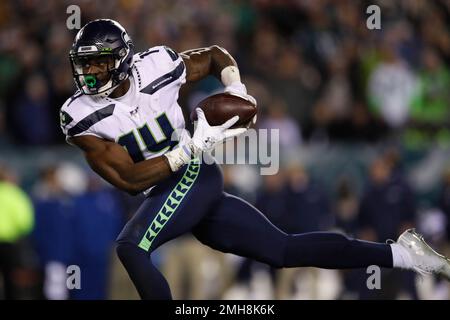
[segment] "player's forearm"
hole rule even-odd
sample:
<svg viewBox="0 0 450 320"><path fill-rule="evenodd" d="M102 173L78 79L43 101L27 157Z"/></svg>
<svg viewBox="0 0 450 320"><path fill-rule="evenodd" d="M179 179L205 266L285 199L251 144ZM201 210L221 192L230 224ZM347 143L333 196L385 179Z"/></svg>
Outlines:
<svg viewBox="0 0 450 320"><path fill-rule="evenodd" d="M218 79L223 82L222 71L226 68L231 66L237 70L237 64L234 58L223 48L219 46L215 45L210 47L211 51L211 65L210 74L215 76Z"/></svg>
<svg viewBox="0 0 450 320"><path fill-rule="evenodd" d="M214 75L217 79L222 80L222 70L228 67L233 66L237 68L236 60L224 49L216 45L213 46L189 50L181 53L187 69L187 81L191 82L200 80L210 75Z"/></svg>
<svg viewBox="0 0 450 320"><path fill-rule="evenodd" d="M225 87L225 92L231 93L238 94L242 96L247 96L247 90L245 86L241 81L240 72L234 59L226 50L218 46L213 46L212 53L213 51L211 62L212 68L212 74L216 76L222 83ZM252 102L256 105L256 101L252 98Z"/></svg>
<svg viewBox="0 0 450 320"><path fill-rule="evenodd" d="M92 169L107 181L117 188L132 195L136 195L144 191L160 182L170 176L172 172L165 158L161 156L156 158L146 160L136 163L123 161L123 159L113 159L109 158L100 160L88 156L87 160Z"/></svg>
<svg viewBox="0 0 450 320"><path fill-rule="evenodd" d="M117 188L132 195L136 195L146 190L162 181L170 176L172 172L165 158L161 156L156 158L142 161L138 163L119 163L94 162L88 159L91 168L103 178Z"/></svg>
<svg viewBox="0 0 450 320"><path fill-rule="evenodd" d="M152 159L146 160L140 162L118 170L119 176L120 177L119 188L131 194L137 194L144 191L169 177L173 173L169 166L167 160L163 155Z"/></svg>

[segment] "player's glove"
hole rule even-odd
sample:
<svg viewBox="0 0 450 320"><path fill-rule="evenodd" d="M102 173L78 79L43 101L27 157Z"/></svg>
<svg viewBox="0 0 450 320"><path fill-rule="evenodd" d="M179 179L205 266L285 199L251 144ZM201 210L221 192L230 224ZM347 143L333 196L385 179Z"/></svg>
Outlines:
<svg viewBox="0 0 450 320"><path fill-rule="evenodd" d="M237 66L232 65L224 68L221 72L221 80L225 87L225 93L227 93L239 96L247 100L256 106L257 106L257 102L255 98L247 94L247 90L245 85L241 81L239 69L238 70Z"/></svg>
<svg viewBox="0 0 450 320"><path fill-rule="evenodd" d="M241 81L239 70L236 66L232 65L224 68L221 72L221 80L225 87L225 93L236 95L241 97L245 99L256 106L257 106L257 102L255 98L247 94L247 90L245 85ZM252 118L252 123L255 124L256 122L256 115Z"/></svg>
<svg viewBox="0 0 450 320"><path fill-rule="evenodd" d="M196 111L198 119L196 128L192 139L187 143L174 150L167 153L165 155L173 172L177 171L194 157L198 156L203 152L211 151L217 145L223 141L244 133L248 129L244 128L239 128L229 129L239 120L239 116L235 116L227 121L223 124L218 126L210 126L204 114L203 110L197 107Z"/></svg>
<svg viewBox="0 0 450 320"><path fill-rule="evenodd" d="M210 126L207 120L203 111L199 108L197 108L196 111L198 119L197 126L194 132L193 137L191 141L196 148L201 151L210 151L215 148L215 146L223 141L241 134L248 130L245 128L239 128L229 129L239 120L239 116L235 116L230 119L221 125L217 126Z"/></svg>
<svg viewBox="0 0 450 320"><path fill-rule="evenodd" d="M257 106L257 102L255 98L247 93L247 91L246 87L243 83L239 82L233 82L233 83L225 87L225 88L224 92L230 94L239 96L250 102L254 105Z"/></svg>
<svg viewBox="0 0 450 320"><path fill-rule="evenodd" d="M230 94L238 96L243 98L251 103L256 106L257 106L257 102L255 98L247 93L247 90L244 84L240 82L233 82L233 83L225 87L225 88L224 92ZM257 115L255 115L252 119L252 123L254 124L256 123Z"/></svg>

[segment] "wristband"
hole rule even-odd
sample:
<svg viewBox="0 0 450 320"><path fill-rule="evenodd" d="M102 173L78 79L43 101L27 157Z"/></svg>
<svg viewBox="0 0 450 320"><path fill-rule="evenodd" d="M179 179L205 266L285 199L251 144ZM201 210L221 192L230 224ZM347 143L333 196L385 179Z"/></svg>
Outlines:
<svg viewBox="0 0 450 320"><path fill-rule="evenodd" d="M232 85L234 83L241 83L241 80L239 70L236 66L226 66L221 72L221 80L225 87Z"/></svg>
<svg viewBox="0 0 450 320"><path fill-rule="evenodd" d="M186 145L182 145L182 146L164 154L164 155L168 160L169 165L173 173L177 171L191 160L191 149Z"/></svg>
<svg viewBox="0 0 450 320"><path fill-rule="evenodd" d="M191 158L198 156L202 151L201 147L196 146L192 140L187 143L182 145L177 148L171 151L164 154L164 155L168 160L170 168L174 172L178 171L181 167L190 162Z"/></svg>

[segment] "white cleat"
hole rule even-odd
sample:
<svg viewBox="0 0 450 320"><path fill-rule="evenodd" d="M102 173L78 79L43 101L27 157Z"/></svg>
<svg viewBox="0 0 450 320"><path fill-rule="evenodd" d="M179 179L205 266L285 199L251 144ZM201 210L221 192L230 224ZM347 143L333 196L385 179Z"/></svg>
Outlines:
<svg viewBox="0 0 450 320"><path fill-rule="evenodd" d="M420 274L436 274L445 278L450 282L450 259L438 253L429 246L425 241L422 235L416 232L415 229L408 229L398 237L397 243L406 249L409 253L413 263L412 269Z"/></svg>

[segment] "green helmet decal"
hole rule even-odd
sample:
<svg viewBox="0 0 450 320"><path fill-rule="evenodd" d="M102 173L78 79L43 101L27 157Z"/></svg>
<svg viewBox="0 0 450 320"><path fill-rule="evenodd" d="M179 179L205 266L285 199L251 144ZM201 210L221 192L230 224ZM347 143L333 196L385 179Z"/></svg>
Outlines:
<svg viewBox="0 0 450 320"><path fill-rule="evenodd" d="M88 76L84 76L84 80L88 87L93 88L96 84L97 81L95 76L91 75L86 75Z"/></svg>
<svg viewBox="0 0 450 320"><path fill-rule="evenodd" d="M100 53L101 55L104 54L112 54L112 48L102 48Z"/></svg>

